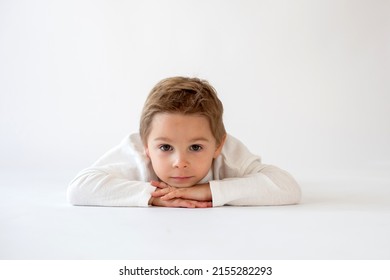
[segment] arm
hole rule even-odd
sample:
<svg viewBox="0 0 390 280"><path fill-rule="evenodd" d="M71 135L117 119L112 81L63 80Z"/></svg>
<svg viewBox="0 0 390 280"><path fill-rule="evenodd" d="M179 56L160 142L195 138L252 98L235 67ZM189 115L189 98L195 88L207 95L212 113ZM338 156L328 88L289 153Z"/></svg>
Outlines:
<svg viewBox="0 0 390 280"><path fill-rule="evenodd" d="M260 170L256 173L247 175L241 178L233 178L221 180L211 181L210 184L213 200L213 206L232 205L282 205L295 204L299 203L301 196L301 192L298 184L289 173L277 167L268 165L263 165L259 163Z"/></svg>
<svg viewBox="0 0 390 280"><path fill-rule="evenodd" d="M222 155L215 160L213 168L214 180L210 181L210 185L213 201L213 206L232 205L276 205L295 204L300 201L301 193L299 186L292 176L287 172L277 167L269 165L262 164L260 157L253 154L237 139L229 135L222 151Z"/></svg>
<svg viewBox="0 0 390 280"><path fill-rule="evenodd" d="M69 185L67 194L69 202L74 205L86 205L90 206L94 205L101 206L147 206L152 192L156 189L150 183L139 181L132 181L118 174L102 169L90 168L80 173Z"/></svg>
<svg viewBox="0 0 390 280"><path fill-rule="evenodd" d="M68 200L74 205L89 205L112 206L146 206L151 205L155 206L168 207L199 208L204 208L213 206L210 201L198 201L194 199L189 199L184 197L180 198L164 199L155 195L151 197L151 193L157 188L150 183L138 181L130 181L124 178L120 178L100 170L89 170L84 172L73 180L68 189Z"/></svg>
<svg viewBox="0 0 390 280"><path fill-rule="evenodd" d="M148 202L155 187L151 186L149 182L154 175L148 168L148 161L145 156L140 138L136 133L127 137L117 146L110 150L101 157L91 167L81 171L69 185L67 193L69 202L75 205L123 206L148 206Z"/></svg>

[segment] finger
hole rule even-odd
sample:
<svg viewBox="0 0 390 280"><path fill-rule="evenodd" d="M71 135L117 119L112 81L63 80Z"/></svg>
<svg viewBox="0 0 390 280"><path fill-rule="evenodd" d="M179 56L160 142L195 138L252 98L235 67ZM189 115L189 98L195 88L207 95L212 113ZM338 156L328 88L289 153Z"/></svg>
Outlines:
<svg viewBox="0 0 390 280"><path fill-rule="evenodd" d="M166 188L170 187L169 185L164 182L156 181L153 180L150 182L152 186L162 189L162 188Z"/></svg>
<svg viewBox="0 0 390 280"><path fill-rule="evenodd" d="M192 201L188 200L178 199L174 199L176 200L170 200L170 203L171 201L173 207L190 208L196 208L196 206Z"/></svg>
<svg viewBox="0 0 390 280"><path fill-rule="evenodd" d="M209 208L213 207L213 205L211 201L207 201L209 202L206 202L206 207Z"/></svg>
<svg viewBox="0 0 390 280"><path fill-rule="evenodd" d="M180 190L176 190L172 191L170 190L168 191L163 195L161 197L162 200L170 200L176 198L182 198L183 196L183 192Z"/></svg>
<svg viewBox="0 0 390 280"><path fill-rule="evenodd" d="M162 188L162 185L161 187L160 182L156 181L152 181L154 180L150 181L150 184L155 187L160 188Z"/></svg>
<svg viewBox="0 0 390 280"><path fill-rule="evenodd" d="M204 201L205 202L200 202L198 201L196 205L197 208L208 208L212 207L212 202Z"/></svg>
<svg viewBox="0 0 390 280"><path fill-rule="evenodd" d="M164 202L161 198L157 198L153 201L153 205L160 206L170 207L183 208L207 208L212 207L212 202L208 201L200 201L184 199L178 198L170 200L164 200Z"/></svg>
<svg viewBox="0 0 390 280"><path fill-rule="evenodd" d="M161 197L165 195L170 192L170 189L168 188L164 188L166 189L158 189L151 193L152 196L155 197Z"/></svg>
<svg viewBox="0 0 390 280"><path fill-rule="evenodd" d="M187 201L186 200L186 204L185 208L196 208L196 205L194 203Z"/></svg>
<svg viewBox="0 0 390 280"><path fill-rule="evenodd" d="M179 199L175 199L172 201L179 201L182 206L180 207L193 208L201 208L202 206L202 204L198 202L200 201L198 201L185 199L177 198Z"/></svg>
<svg viewBox="0 0 390 280"><path fill-rule="evenodd" d="M206 201L200 201L181 199L176 199L175 202L179 202L179 207L192 208L208 208L212 207L212 202Z"/></svg>

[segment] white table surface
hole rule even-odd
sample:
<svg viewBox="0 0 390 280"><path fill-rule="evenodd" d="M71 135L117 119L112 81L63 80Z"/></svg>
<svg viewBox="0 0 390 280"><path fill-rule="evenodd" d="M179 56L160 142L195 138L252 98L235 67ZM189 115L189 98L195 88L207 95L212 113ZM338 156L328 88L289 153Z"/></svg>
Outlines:
<svg viewBox="0 0 390 280"><path fill-rule="evenodd" d="M300 182L303 190L303 199L301 205L262 207L224 207L205 209L181 209L150 207L143 208L123 207L76 207L68 204L65 195L67 182L59 182L54 180L19 178L6 180L3 175L0 187L0 259L213 259L390 259L390 181L376 180L351 181L339 180Z"/></svg>

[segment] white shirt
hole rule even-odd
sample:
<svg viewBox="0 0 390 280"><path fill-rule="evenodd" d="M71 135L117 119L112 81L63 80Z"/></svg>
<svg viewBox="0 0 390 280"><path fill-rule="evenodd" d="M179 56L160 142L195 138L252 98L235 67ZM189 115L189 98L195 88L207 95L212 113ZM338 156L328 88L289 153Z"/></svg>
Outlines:
<svg viewBox="0 0 390 280"><path fill-rule="evenodd" d="M150 181L158 179L145 152L139 134L130 134L120 144L107 152L90 167L81 171L69 185L67 194L69 202L75 205L126 206L147 206L155 187L151 186ZM238 139L228 135L221 153L214 161L207 175L199 183L209 182L212 195L213 207L225 205L274 205L295 204L300 201L301 193L299 186L289 173L274 166L262 164L260 157L253 155Z"/></svg>

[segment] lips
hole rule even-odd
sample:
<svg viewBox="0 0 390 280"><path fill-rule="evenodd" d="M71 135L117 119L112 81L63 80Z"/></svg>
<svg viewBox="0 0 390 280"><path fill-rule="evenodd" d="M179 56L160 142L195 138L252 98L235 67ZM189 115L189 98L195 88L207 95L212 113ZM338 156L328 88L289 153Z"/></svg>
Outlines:
<svg viewBox="0 0 390 280"><path fill-rule="evenodd" d="M187 180L192 178L192 176L174 176L172 177L171 178L171 179L176 180Z"/></svg>
<svg viewBox="0 0 390 280"><path fill-rule="evenodd" d="M192 176L172 176L174 177L170 177L171 182L175 185L175 184L179 185L183 184L187 184L191 182L194 177Z"/></svg>

